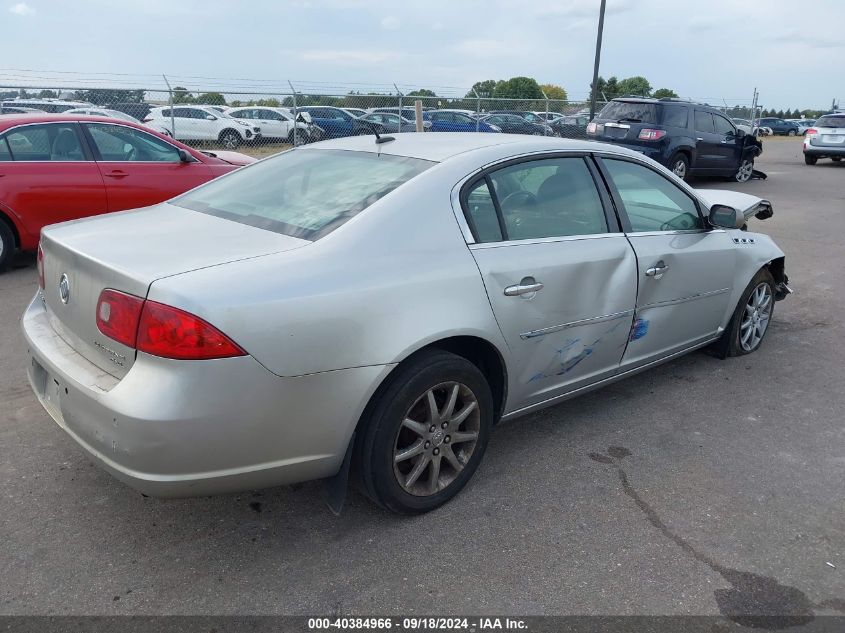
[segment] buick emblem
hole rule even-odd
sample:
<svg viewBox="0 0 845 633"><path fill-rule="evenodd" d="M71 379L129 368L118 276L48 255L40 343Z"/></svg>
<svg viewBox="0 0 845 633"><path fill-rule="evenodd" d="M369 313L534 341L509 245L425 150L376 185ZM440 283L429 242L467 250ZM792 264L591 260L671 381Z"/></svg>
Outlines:
<svg viewBox="0 0 845 633"><path fill-rule="evenodd" d="M63 304L67 304L69 302L70 294L70 285L68 275L64 273L61 276L58 284L60 297Z"/></svg>

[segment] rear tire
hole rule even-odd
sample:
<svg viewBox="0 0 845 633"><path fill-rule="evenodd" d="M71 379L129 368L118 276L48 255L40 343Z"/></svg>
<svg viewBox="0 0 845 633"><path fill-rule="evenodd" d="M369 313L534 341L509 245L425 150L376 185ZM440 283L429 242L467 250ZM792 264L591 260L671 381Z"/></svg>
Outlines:
<svg viewBox="0 0 845 633"><path fill-rule="evenodd" d="M724 358L754 353L761 346L773 316L775 300L775 286L774 279L770 271L764 267L756 273L741 296L733 315L721 338L713 346L718 357Z"/></svg>
<svg viewBox="0 0 845 633"><path fill-rule="evenodd" d="M0 272L4 272L13 257L15 250L15 244L14 235L8 225L0 218Z"/></svg>
<svg viewBox="0 0 845 633"><path fill-rule="evenodd" d="M219 141L225 150L233 150L238 148L242 142L241 136L234 130L224 130L219 136Z"/></svg>
<svg viewBox="0 0 845 633"><path fill-rule="evenodd" d="M808 165L815 165L817 162L818 158L815 156L805 154L804 156L805 164Z"/></svg>
<svg viewBox="0 0 845 633"><path fill-rule="evenodd" d="M831 160L835 162L839 162L841 161L841 157L837 157L832 157Z"/></svg>
<svg viewBox="0 0 845 633"><path fill-rule="evenodd" d="M682 180L686 181L689 176L689 160L684 153L676 153L669 162L669 167L670 171Z"/></svg>
<svg viewBox="0 0 845 633"><path fill-rule="evenodd" d="M396 513L412 515L430 511L447 502L459 492L474 474L484 454L493 422L493 401L489 385L480 370L466 359L441 350L430 350L421 353L397 369L362 419L355 451L355 466L365 495L381 506Z"/></svg>

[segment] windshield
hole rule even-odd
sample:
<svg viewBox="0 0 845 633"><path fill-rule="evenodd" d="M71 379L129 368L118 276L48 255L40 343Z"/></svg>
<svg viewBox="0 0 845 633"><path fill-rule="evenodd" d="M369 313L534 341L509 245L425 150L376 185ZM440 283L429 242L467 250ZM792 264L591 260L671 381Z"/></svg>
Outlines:
<svg viewBox="0 0 845 633"><path fill-rule="evenodd" d="M323 237L392 191L432 166L433 162L391 155L341 150L291 150L213 181L171 201L175 205L283 234L312 241Z"/></svg>
<svg viewBox="0 0 845 633"><path fill-rule="evenodd" d="M632 102L618 101L612 101L604 107L596 118L603 120L624 121L650 123L659 123L659 113L657 105L653 103Z"/></svg>
<svg viewBox="0 0 845 633"><path fill-rule="evenodd" d="M816 127L833 128L845 128L845 116L823 116L816 121L815 125Z"/></svg>

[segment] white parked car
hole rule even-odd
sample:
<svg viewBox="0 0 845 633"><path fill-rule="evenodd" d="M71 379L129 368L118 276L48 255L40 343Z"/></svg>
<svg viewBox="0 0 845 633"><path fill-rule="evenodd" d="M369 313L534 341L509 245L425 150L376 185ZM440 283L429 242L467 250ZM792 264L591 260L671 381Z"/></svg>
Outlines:
<svg viewBox="0 0 845 633"><path fill-rule="evenodd" d="M120 111L111 109L94 107L85 107L83 108L75 108L64 112L64 114L74 114L98 116L102 116L117 119L134 123L140 123L140 121L132 116Z"/></svg>
<svg viewBox="0 0 845 633"><path fill-rule="evenodd" d="M238 119L209 106L179 105L172 108L168 106L153 108L144 119L143 123L180 141L217 141L226 149L231 150L246 142L255 140L261 136L260 127L244 120Z"/></svg>
<svg viewBox="0 0 845 633"><path fill-rule="evenodd" d="M96 107L92 103L80 101L71 101L59 99L39 99L41 98L23 99L18 98L11 100L2 101L2 107L22 107L31 108L50 113L61 113L71 109L85 107Z"/></svg>
<svg viewBox="0 0 845 633"><path fill-rule="evenodd" d="M228 108L225 112L234 118L247 121L259 127L261 131L261 138L266 139L283 140L294 145L294 134L296 134L296 145L316 140L310 138L309 126L305 123L301 122L294 124L293 114L289 109L281 107L251 106Z"/></svg>

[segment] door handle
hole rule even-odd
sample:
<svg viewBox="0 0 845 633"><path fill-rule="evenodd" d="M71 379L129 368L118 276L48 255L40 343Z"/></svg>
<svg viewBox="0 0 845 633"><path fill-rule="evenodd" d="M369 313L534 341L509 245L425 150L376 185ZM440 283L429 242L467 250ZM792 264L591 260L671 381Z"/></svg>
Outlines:
<svg viewBox="0 0 845 633"><path fill-rule="evenodd" d="M533 277L527 277L522 279L519 284L509 286L504 289L504 294L507 296L516 296L535 293L543 288L544 284L540 282L536 282Z"/></svg>
<svg viewBox="0 0 845 633"><path fill-rule="evenodd" d="M703 140L705 139L701 137L697 137L696 140L696 141L701 142L705 141Z"/></svg>
<svg viewBox="0 0 845 633"><path fill-rule="evenodd" d="M128 176L129 174L125 172L117 170L104 174L105 176L113 178L122 178Z"/></svg>
<svg viewBox="0 0 845 633"><path fill-rule="evenodd" d="M652 277L655 279L661 279L663 275L670 267L664 263L662 259L658 262L652 267L647 269L645 273L646 276Z"/></svg>

